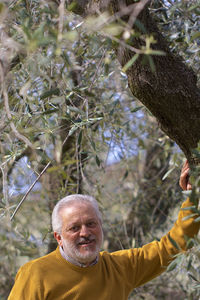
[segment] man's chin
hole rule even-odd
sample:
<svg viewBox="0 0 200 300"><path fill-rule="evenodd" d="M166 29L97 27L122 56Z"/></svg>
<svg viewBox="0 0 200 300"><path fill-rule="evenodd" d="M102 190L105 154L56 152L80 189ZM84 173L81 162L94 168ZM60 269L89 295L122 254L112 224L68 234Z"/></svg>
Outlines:
<svg viewBox="0 0 200 300"><path fill-rule="evenodd" d="M82 263L89 263L95 260L98 255L98 252L93 250L93 251L90 249L86 249L86 248L84 249L80 249L83 251L80 251L80 250L76 252L76 256L78 261Z"/></svg>
<svg viewBox="0 0 200 300"><path fill-rule="evenodd" d="M96 244L94 245L89 245L88 243L87 248L84 243L84 247L79 247L82 245L74 245L70 244L65 241L64 240L63 246L65 252L67 256L71 257L74 260L81 263L86 264L94 261L99 254L100 250L100 249Z"/></svg>

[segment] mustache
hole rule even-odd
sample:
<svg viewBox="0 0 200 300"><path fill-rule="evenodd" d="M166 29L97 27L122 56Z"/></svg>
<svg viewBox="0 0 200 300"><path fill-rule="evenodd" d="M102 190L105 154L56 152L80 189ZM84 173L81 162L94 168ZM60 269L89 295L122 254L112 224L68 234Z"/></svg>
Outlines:
<svg viewBox="0 0 200 300"><path fill-rule="evenodd" d="M92 235L88 237L81 237L77 240L77 244L84 243L88 243L96 240L95 236Z"/></svg>

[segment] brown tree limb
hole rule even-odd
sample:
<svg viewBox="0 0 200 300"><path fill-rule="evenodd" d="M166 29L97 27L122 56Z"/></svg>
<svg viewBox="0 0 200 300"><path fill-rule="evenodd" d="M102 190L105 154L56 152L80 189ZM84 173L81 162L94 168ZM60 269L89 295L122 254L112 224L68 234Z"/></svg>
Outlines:
<svg viewBox="0 0 200 300"><path fill-rule="evenodd" d="M161 50L165 52L166 56L152 56L156 71L152 72L150 65L141 61L145 59L144 55L131 67L127 71L129 86L132 92L151 112L155 116L159 123L161 128L170 138L176 142L183 151L187 158L192 162L196 160L192 152L193 149L196 148L200 138L200 92L197 86L196 76L192 70L184 63L180 57L171 53L169 47L161 33L159 31L154 21L146 7L139 15L139 20L145 27L149 35L153 35L156 43L152 46L153 50ZM133 53L125 48L119 47L117 51L118 58L123 67L132 57ZM138 38L133 41L134 45L139 48L143 45L142 39ZM116 0L113 9L116 10ZM123 20L130 20L128 16ZM133 1L125 1L128 4Z"/></svg>
<svg viewBox="0 0 200 300"><path fill-rule="evenodd" d="M156 118L162 130L173 140L177 143L184 153L188 160L192 163L197 162L198 158L193 154L193 149L196 148L200 139L200 91L197 85L197 81L195 73L184 63L181 57L172 53L169 46L159 30L153 18L150 14L147 5L139 14L135 12L137 18L144 26L148 35L153 36L156 43L151 46L153 50L160 50L165 52L165 56L141 54L138 60L127 71L128 80L130 89L134 96L140 100ZM134 23L134 19L131 18L134 14L132 9L133 5L141 5L145 1L138 1L136 4L134 0L98 0L100 1L88 0L86 1L78 0L76 2L79 8L77 12L83 15L94 14L108 9L116 17L120 16L125 23L130 24ZM118 59L123 67L133 56L134 52L125 45L123 38L116 51ZM129 46L134 46L134 48L141 49L145 46L144 39L141 32L141 37L134 38ZM155 68L155 72L152 71L149 60L153 61ZM138 31L138 27L133 29Z"/></svg>

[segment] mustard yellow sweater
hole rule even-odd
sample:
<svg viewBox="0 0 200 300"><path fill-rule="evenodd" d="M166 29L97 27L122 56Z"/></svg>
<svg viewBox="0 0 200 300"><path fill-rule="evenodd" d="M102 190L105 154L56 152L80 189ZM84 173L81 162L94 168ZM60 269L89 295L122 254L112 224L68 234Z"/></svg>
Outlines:
<svg viewBox="0 0 200 300"><path fill-rule="evenodd" d="M7 300L125 300L133 289L147 282L162 273L171 260L173 255L179 251L172 244L169 239L169 235L185 251L185 244L184 235L191 237L198 233L199 223L194 223L192 218L183 222L182 218L192 213L188 210L181 210L177 221L174 225L170 232L159 241L152 242L140 248L118 251L111 253L101 251L98 263L92 266L84 268L71 264L62 257L58 248L53 252L45 256L29 262L20 268L17 274L15 284ZM194 205L188 200L183 203L182 207L188 207Z"/></svg>

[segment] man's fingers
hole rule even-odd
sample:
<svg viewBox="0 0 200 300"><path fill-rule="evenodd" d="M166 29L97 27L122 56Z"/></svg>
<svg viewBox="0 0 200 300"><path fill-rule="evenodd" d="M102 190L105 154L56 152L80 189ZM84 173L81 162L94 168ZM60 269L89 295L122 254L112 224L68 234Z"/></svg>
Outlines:
<svg viewBox="0 0 200 300"><path fill-rule="evenodd" d="M189 172L190 170L188 161L186 159L186 162L184 164L183 169L182 167L179 183L180 185L183 190L187 190L192 188L188 181L189 179Z"/></svg>
<svg viewBox="0 0 200 300"><path fill-rule="evenodd" d="M189 165L188 160L186 160L182 168L182 171L184 171L189 168Z"/></svg>

